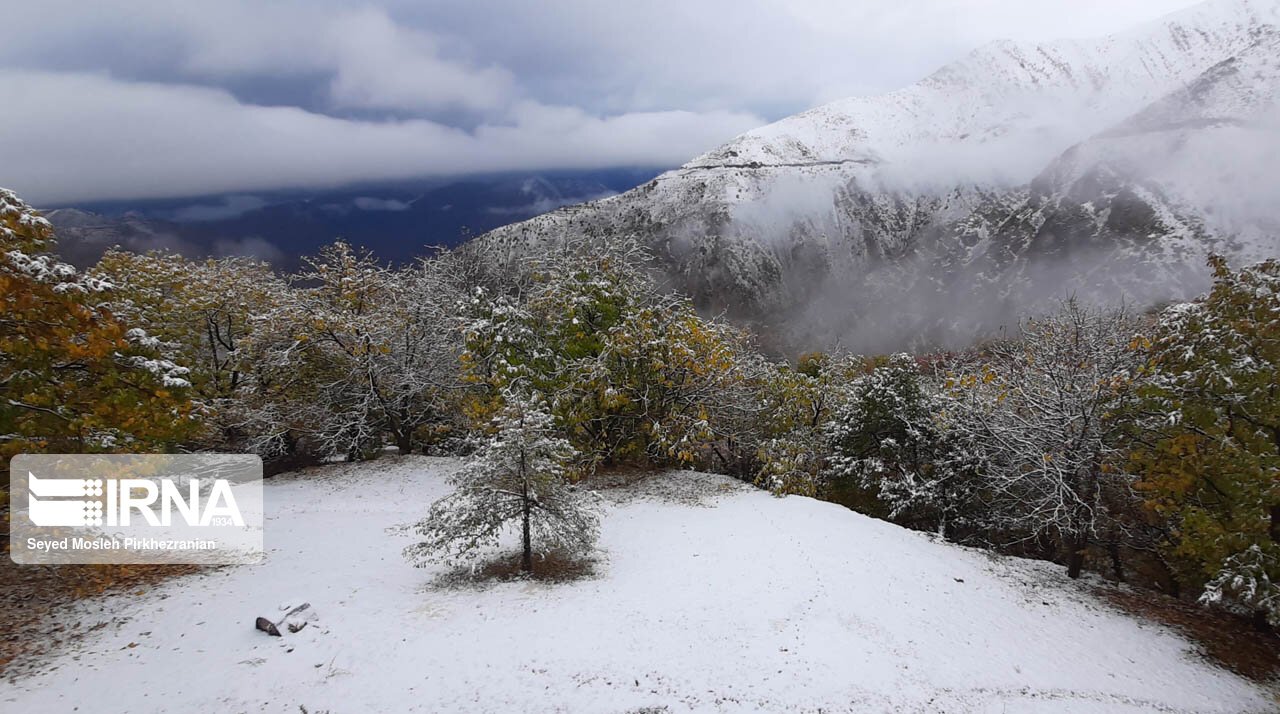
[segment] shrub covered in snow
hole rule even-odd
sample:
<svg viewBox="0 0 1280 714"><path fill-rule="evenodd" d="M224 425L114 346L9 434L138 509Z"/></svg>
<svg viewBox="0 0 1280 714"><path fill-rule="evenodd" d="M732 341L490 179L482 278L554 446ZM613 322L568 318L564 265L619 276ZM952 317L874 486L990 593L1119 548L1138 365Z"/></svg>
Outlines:
<svg viewBox="0 0 1280 714"><path fill-rule="evenodd" d="M415 527L425 540L406 549L406 557L423 562L470 559L499 544L502 535L512 528L519 532L524 572L532 571L534 553L555 551L580 557L590 551L598 535L598 516L589 493L566 480L566 465L575 452L565 439L558 437L554 419L541 399L506 390L503 394L504 405L492 425L493 432L460 470L450 478L455 491L432 505L428 516Z"/></svg>
<svg viewBox="0 0 1280 714"><path fill-rule="evenodd" d="M927 525L947 536L958 526L969 527L981 517L978 496L982 455L955 424L955 420L965 418L957 401L921 374L920 366L912 355L896 354L885 365L851 381L844 406L834 414L825 432L832 449L830 473L833 478L850 480L862 488L873 491L888 508L890 517L918 525Z"/></svg>
<svg viewBox="0 0 1280 714"><path fill-rule="evenodd" d="M711 413L739 381L739 367L748 348L744 332L698 315L689 300L660 291L646 273L644 252L623 241L602 253L597 245L585 244L530 262L527 283L518 295L477 288L467 301L462 358L466 380L475 387L467 411L481 421L501 405L503 390L517 382L548 396L549 406L586 469L623 462L654 463L693 463L705 445L717 438Z"/></svg>
<svg viewBox="0 0 1280 714"><path fill-rule="evenodd" d="M1003 537L1027 541L1049 539L1065 552L1072 577L1079 576L1087 548L1092 544L1103 545L1123 537L1125 520L1138 501L1123 462L1128 441L1124 408L1133 401L1147 357L1139 323L1125 308L1103 309L1088 307L1072 299L1064 302L1056 313L1022 321L1014 338L988 344L980 361L948 376L946 387L963 409L963 418L949 420L950 430L980 452L983 497L988 501L989 529Z"/></svg>

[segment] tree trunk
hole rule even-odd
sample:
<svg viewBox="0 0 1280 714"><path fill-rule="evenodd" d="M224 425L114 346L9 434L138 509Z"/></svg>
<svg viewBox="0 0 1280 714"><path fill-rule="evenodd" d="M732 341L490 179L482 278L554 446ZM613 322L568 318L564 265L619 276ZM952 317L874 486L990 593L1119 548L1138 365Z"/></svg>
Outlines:
<svg viewBox="0 0 1280 714"><path fill-rule="evenodd" d="M1164 578L1161 588L1169 595L1178 599L1181 595L1181 583L1174 569L1158 550L1153 557L1155 561L1160 568Z"/></svg>
<svg viewBox="0 0 1280 714"><path fill-rule="evenodd" d="M400 455L408 455L412 453L412 433L407 431L396 433L396 441L398 449Z"/></svg>
<svg viewBox="0 0 1280 714"><path fill-rule="evenodd" d="M1041 558L1048 561L1056 561L1059 549L1048 531L1041 531L1036 537L1035 543L1039 551Z"/></svg>
<svg viewBox="0 0 1280 714"><path fill-rule="evenodd" d="M1087 539L1083 534L1077 537L1072 549L1068 555L1068 576L1072 579L1077 579L1081 575L1087 544Z"/></svg>
<svg viewBox="0 0 1280 714"><path fill-rule="evenodd" d="M725 473L731 476L736 476L735 471L730 465L727 459L713 441L710 445L712 451L721 463Z"/></svg>
<svg viewBox="0 0 1280 714"><path fill-rule="evenodd" d="M522 485L522 543L523 547L522 558L522 570L526 573L532 573L532 555L530 529L531 505L529 490L529 477L527 463L527 455L523 447L520 454L520 474ZM520 414L521 426L524 427L524 415Z"/></svg>
<svg viewBox="0 0 1280 714"><path fill-rule="evenodd" d="M523 513L522 536L523 547L522 560L522 570L526 573L532 573L532 557L530 527L530 503L526 493L523 505Z"/></svg>
<svg viewBox="0 0 1280 714"><path fill-rule="evenodd" d="M1113 541L1108 544L1108 551L1111 561L1114 574L1118 581L1125 582L1125 577L1119 544Z"/></svg>

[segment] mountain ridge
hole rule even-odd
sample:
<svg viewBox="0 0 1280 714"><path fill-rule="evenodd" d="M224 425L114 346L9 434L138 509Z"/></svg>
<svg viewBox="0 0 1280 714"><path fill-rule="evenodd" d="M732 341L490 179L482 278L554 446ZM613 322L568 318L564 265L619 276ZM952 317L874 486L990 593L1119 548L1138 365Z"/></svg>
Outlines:
<svg viewBox="0 0 1280 714"><path fill-rule="evenodd" d="M723 311L777 334L784 347L802 348L837 342L873 349L966 342L1049 298L1074 292L1105 299L1125 297L1143 302L1182 298L1203 286L1203 257L1210 249L1249 258L1275 252L1275 209L1255 195L1266 183L1234 176L1259 172L1278 143L1274 123L1280 12L1277 0L1212 0L1105 38L1038 43L993 42L907 87L888 94L839 100L745 133L632 191L497 229L483 237L476 248L499 262L517 259L539 243L579 236L635 235L650 247L671 285L708 311Z"/></svg>

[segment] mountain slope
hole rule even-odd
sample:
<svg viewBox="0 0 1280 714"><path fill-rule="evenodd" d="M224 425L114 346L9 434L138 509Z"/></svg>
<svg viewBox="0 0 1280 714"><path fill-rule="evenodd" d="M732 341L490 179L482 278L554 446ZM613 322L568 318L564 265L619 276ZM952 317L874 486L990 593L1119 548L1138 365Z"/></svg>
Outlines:
<svg viewBox="0 0 1280 714"><path fill-rule="evenodd" d="M936 163L935 150L976 157L985 149L1001 154L1013 146L1034 153L1024 164L1036 169L1065 147L1102 130L1198 76L1203 71L1251 45L1260 29L1280 21L1280 8L1267 0L1218 0L1120 34L1094 41L1062 41L1039 44L999 41L986 46L909 87L877 97L858 97L834 102L750 132L688 163L686 167L739 163L779 164L812 161L872 161L895 163Z"/></svg>
<svg viewBox="0 0 1280 714"><path fill-rule="evenodd" d="M519 580L482 587L442 585L440 568L415 569L399 553L411 540L401 525L421 518L432 500L444 494L452 460L415 457L317 469L271 478L266 484L268 561L178 579L143 594L124 593L82 602L61 616L85 626L107 623L34 672L0 684L0 699L14 711L78 711L429 712L743 712L974 713L992 711L1243 714L1271 711L1275 703L1247 682L1205 662L1175 633L1112 611L1051 564L1001 557L944 543L837 506L799 497L780 499L726 478L685 472L647 478L627 488L606 490L600 561L595 577L563 584ZM252 628L255 616L279 617L279 605L308 601L319 617L303 630L274 639Z"/></svg>
<svg viewBox="0 0 1280 714"><path fill-rule="evenodd" d="M982 48L909 87L884 95L838 101L754 130L622 196L570 208L492 232L481 247L502 261L528 253L529 246L570 236L636 234L651 246L676 287L710 311L724 310L782 333L785 344L801 347L837 340L862 349L896 349L913 341L958 342L1008 320L1013 312L1075 289L1149 301L1182 296L1201 286L1204 253L1217 249L1245 256L1275 253L1278 210L1261 190L1274 180L1276 59L1280 4L1277 0L1214 0L1115 36L1038 44L999 42Z"/></svg>

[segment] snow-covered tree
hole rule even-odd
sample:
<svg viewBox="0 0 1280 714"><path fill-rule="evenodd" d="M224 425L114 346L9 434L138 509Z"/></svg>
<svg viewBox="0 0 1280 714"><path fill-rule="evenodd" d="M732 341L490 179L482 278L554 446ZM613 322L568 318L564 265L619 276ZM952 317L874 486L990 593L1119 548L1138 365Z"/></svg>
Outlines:
<svg viewBox="0 0 1280 714"><path fill-rule="evenodd" d="M55 241L51 225L11 191L0 189L0 395L0 463L7 469L7 457L24 452L107 452L119 450L143 451L169 446L184 439L197 425L198 416L187 394L189 369L165 358L145 330L118 319L102 302L113 286L107 281L58 260L53 251Z"/></svg>
<svg viewBox="0 0 1280 714"><path fill-rule="evenodd" d="M946 386L965 411L949 423L964 441L980 448L983 465L983 490L990 503L991 528L1022 540L1052 537L1066 550L1069 576L1079 576L1088 545L1106 544L1119 537L1126 524L1116 516L1131 510L1136 498L1124 466L1127 442L1122 410L1134 395L1146 359L1139 325L1126 309L1094 309L1068 299L1055 314L1020 322L1016 337L986 345L981 362L961 373L950 374Z"/></svg>
<svg viewBox="0 0 1280 714"><path fill-rule="evenodd" d="M825 431L833 414L840 408L848 392L844 387L861 368L862 359L844 356L836 357L815 353L801 358L796 365L770 363L762 359L742 358L738 371L750 391L745 397L726 394L729 405L717 409L717 428L723 430L724 416L729 416L729 432L735 442L752 445L755 462L754 483L778 495L819 496L826 484L829 449Z"/></svg>
<svg viewBox="0 0 1280 714"><path fill-rule="evenodd" d="M425 540L406 549L406 557L422 562L444 562L471 557L498 544L502 535L512 527L518 528L522 547L522 570L532 572L534 552L560 552L582 556L594 546L598 533L599 515L587 493L565 479L567 465L574 451L566 440L557 436L558 430L544 401L537 397L525 397L508 388L503 395L505 405L492 423L492 433L451 480L455 491L432 505L427 517L415 527Z"/></svg>
<svg viewBox="0 0 1280 714"><path fill-rule="evenodd" d="M403 454L411 451L419 428L445 419L447 396L460 387L456 356L460 337L453 309L458 300L453 285L429 260L412 269L394 270L378 263L372 256L338 242L324 249L297 278L300 285L291 292L293 305L286 307L302 321L294 327L299 348L290 355L309 364L309 385L293 407L308 412L304 420L325 451L357 457L362 451L378 446L388 433Z"/></svg>
<svg viewBox="0 0 1280 714"><path fill-rule="evenodd" d="M895 354L884 364L853 380L847 387L847 395L825 429L831 450L829 471L832 478L849 480L861 488L871 491L889 508L889 517L919 526L928 521L943 536L951 535L956 526L968 526L977 515L976 493L982 456L951 423L959 417L957 401L927 381L916 358L908 354Z"/></svg>
<svg viewBox="0 0 1280 714"><path fill-rule="evenodd" d="M646 273L644 252L625 241L604 251L589 245L570 252L557 252L530 262L528 278L517 282L518 289L502 293L478 288L466 304L465 350L462 356L466 379L477 386L469 412L484 419L501 404L501 390L517 382L548 396L550 408L587 469L622 461L661 462L694 462L701 447L715 437L710 422L711 412L735 381L735 366L746 345L744 333L698 315L688 300L661 292Z"/></svg>
<svg viewBox="0 0 1280 714"><path fill-rule="evenodd" d="M1146 420L1134 454L1134 467L1144 475L1140 487L1154 509L1174 521L1173 555L1186 564L1192 585L1207 581L1205 599L1241 603L1280 626L1280 261L1272 260L1233 272L1222 257L1209 261L1215 275L1212 291L1193 302L1172 306L1163 312L1156 328L1154 374L1142 404Z"/></svg>
<svg viewBox="0 0 1280 714"><path fill-rule="evenodd" d="M112 249L105 254L91 272L114 286L104 295L102 304L120 318L145 330L164 357L190 367L191 391L201 407L205 429L197 436L198 446L223 450L247 449L250 435L242 425L253 395L261 386L260 381L267 373L247 347L259 341L260 318L285 300L288 284L265 263L247 258L233 257L192 261L174 253L152 252L141 255Z"/></svg>
<svg viewBox="0 0 1280 714"><path fill-rule="evenodd" d="M484 424L501 408L503 392L517 381L544 392L556 390L559 362L536 328L535 317L520 297L495 293L477 285L462 303L461 331L463 348L460 358L464 382L473 386L473 397L466 405L468 416Z"/></svg>
<svg viewBox="0 0 1280 714"><path fill-rule="evenodd" d="M617 430L627 434L632 449L654 463L693 463L703 447L717 438L717 415L737 385L748 347L746 334L718 321L700 317L686 299L663 296L631 311L607 336L606 348L597 360L593 378L583 382L606 418L591 425L598 442L609 443L609 435Z"/></svg>

